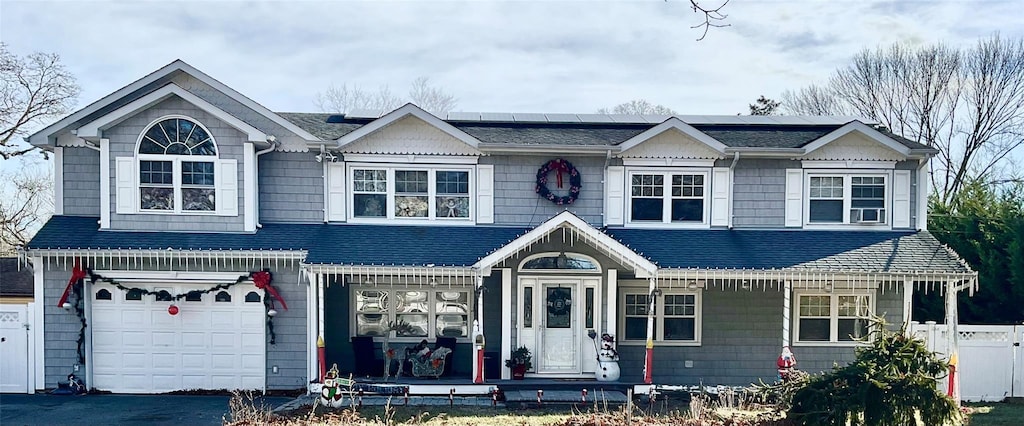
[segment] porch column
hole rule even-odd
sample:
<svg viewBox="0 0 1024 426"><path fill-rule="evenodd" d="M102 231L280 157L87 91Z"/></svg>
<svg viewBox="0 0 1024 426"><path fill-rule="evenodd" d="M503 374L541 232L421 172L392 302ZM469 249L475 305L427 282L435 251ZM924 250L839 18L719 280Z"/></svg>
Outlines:
<svg viewBox="0 0 1024 426"><path fill-rule="evenodd" d="M500 349L502 364L503 366L503 360L511 359L512 347L511 338L514 331L512 324L513 313L512 298L512 268L502 268L502 313L501 344ZM508 368L501 368L501 380L511 380L511 370ZM520 305L523 302L519 301Z"/></svg>
<svg viewBox="0 0 1024 426"><path fill-rule="evenodd" d="M482 354L476 353L483 350L477 344L477 336L483 336L483 293L482 289L483 285L483 275L475 275L475 282L476 304L476 314L472 326L471 344L472 352L471 361L472 359L472 375L475 383L483 383L476 379L482 375Z"/></svg>
<svg viewBox="0 0 1024 426"><path fill-rule="evenodd" d="M317 311L317 328L316 330L318 339L323 339L324 335L325 322L324 313L324 288L325 284L324 282L326 278L321 274L317 274L316 277L317 288L316 293L316 297L318 306ZM319 359L317 362L317 375L318 381L320 380L319 369ZM318 350L318 357L319 355L319 348Z"/></svg>
<svg viewBox="0 0 1024 426"><path fill-rule="evenodd" d="M316 292L317 285L313 273L307 269L299 273L306 276L307 284L307 324L307 383L311 383L314 381L319 381L318 367L319 359L318 361L317 339L320 335L318 328L317 330L318 321L316 313L317 311L317 301L318 295Z"/></svg>
<svg viewBox="0 0 1024 426"><path fill-rule="evenodd" d="M911 331L912 311L913 305L912 301L913 291L913 279L909 278L905 278L903 284L903 322L904 334L908 336L912 335Z"/></svg>
<svg viewBox="0 0 1024 426"><path fill-rule="evenodd" d="M792 282L788 280L783 282L784 283L782 326L783 331L782 336L783 347L790 346L791 336L790 329L791 331L791 301L793 292L792 291Z"/></svg>
<svg viewBox="0 0 1024 426"><path fill-rule="evenodd" d="M653 384L652 374L653 360L654 336L655 309L656 287L656 279L652 277L649 281L648 308L648 317L646 335L647 335L646 348L646 354L644 366L644 384Z"/></svg>
<svg viewBox="0 0 1024 426"><path fill-rule="evenodd" d="M617 269L609 269L607 272L607 290L606 315L605 330L602 332L618 336L617 323Z"/></svg>
<svg viewBox="0 0 1024 426"><path fill-rule="evenodd" d="M945 310L946 336L946 342L949 349L949 355L951 359L955 356L958 357L958 302L957 298L958 292L958 288L955 281L951 280L946 282L946 306ZM960 372L958 371L955 377L954 388L951 395L959 407L960 399Z"/></svg>

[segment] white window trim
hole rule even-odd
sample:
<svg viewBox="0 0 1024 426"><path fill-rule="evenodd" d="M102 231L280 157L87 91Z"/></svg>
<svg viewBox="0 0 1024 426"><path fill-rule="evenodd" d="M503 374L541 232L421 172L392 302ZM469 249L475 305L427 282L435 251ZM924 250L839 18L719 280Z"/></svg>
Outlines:
<svg viewBox="0 0 1024 426"><path fill-rule="evenodd" d="M656 333L654 340L657 346L702 346L702 289L693 290L685 289L661 289L661 294L658 298L655 311ZM664 332L664 295L695 295L694 336L694 341L664 340ZM628 346L641 346L646 345L646 340L625 340L626 314L626 295L648 295L650 290L646 287L627 286L618 288L618 318L617 341L619 345Z"/></svg>
<svg viewBox="0 0 1024 426"><path fill-rule="evenodd" d="M380 224L424 224L447 225L471 225L475 224L477 204L476 195L476 167L456 164L415 164L373 163L346 163L346 186L350 189L346 195L347 212L348 222L353 223ZM428 172L428 218L401 218L395 216L395 170L422 170ZM440 171L452 171L467 172L469 181L469 191L466 195L469 199L469 216L465 218L443 218L435 217L436 209L436 174ZM356 216L354 198L357 193L354 188L354 173L356 169L363 170L382 170L386 171L387 187L387 206L385 217L373 218Z"/></svg>
<svg viewBox="0 0 1024 426"><path fill-rule="evenodd" d="M869 300L869 309L872 314L876 314L877 293L869 290L840 290L831 292L818 290L794 290L793 302L792 321L791 327L793 334L791 339L794 346L803 346L807 347L816 346L847 347L863 346L867 343L855 341L838 341L838 304L839 296L867 296ZM829 341L800 341L800 304L801 296L828 296L830 301L829 319L830 323Z"/></svg>
<svg viewBox="0 0 1024 426"><path fill-rule="evenodd" d="M710 228L712 177L712 168L627 168L625 175L625 208L624 215L626 227L645 228L688 228L703 229ZM703 210L701 222L677 222L671 221L671 177L674 174L703 175L704 182L703 189ZM632 216L632 177L637 174L656 175L664 175L663 209L661 221L633 221Z"/></svg>
<svg viewBox="0 0 1024 426"><path fill-rule="evenodd" d="M182 215L214 216L218 215L221 200L215 194L215 209L206 211L196 210L182 210L182 187L181 165L182 161L193 162L204 162L213 164L214 184L212 188L216 194L222 183L222 178L220 171L221 150L213 134L200 121L185 115L173 114L159 117L148 124L139 135L135 146L134 157L135 166L134 175L135 197L134 212L140 214L168 215L166 214ZM181 119L190 121L205 131L214 145L217 155L211 156L202 156L163 154L140 154L138 150L145 135L154 125L169 119ZM172 165L174 198L174 208L170 210L154 210L141 208L141 161L170 161Z"/></svg>
<svg viewBox="0 0 1024 426"><path fill-rule="evenodd" d="M805 170L803 178L803 191L802 204L805 229L885 229L892 229L893 209L893 170L860 170L856 171L836 169L830 170ZM850 212L852 201L852 177L883 177L885 181L885 199L883 204L885 211L885 223L850 223ZM810 183L812 177L843 177L843 207L842 222L810 222Z"/></svg>
<svg viewBox="0 0 1024 426"><path fill-rule="evenodd" d="M356 304L356 292L369 290L373 291L388 292L389 304L386 314L389 321L393 321L397 318L395 308L396 292L405 291L422 291L428 293L428 332L426 337L399 337L392 332L388 340L391 343L418 343L425 338L432 343L437 339L436 327L436 292L450 291L467 293L468 310L467 314L467 336L455 338L457 343L468 343L472 342L473 324L475 317L475 301L474 290L472 286L462 287L420 286L416 285L408 286L379 286L351 285L350 290L350 336L357 336L357 323L356 317L359 313ZM375 342L383 342L383 336L372 336Z"/></svg>

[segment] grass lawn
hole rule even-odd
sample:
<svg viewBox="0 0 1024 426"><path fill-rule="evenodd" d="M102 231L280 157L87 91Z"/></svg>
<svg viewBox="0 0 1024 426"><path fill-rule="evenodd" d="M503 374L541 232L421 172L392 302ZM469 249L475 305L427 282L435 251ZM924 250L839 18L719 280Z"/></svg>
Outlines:
<svg viewBox="0 0 1024 426"><path fill-rule="evenodd" d="M1007 403L976 403L966 404L973 409L972 413L969 417L968 426L1019 426L1024 425L1024 404L1020 403Z"/></svg>

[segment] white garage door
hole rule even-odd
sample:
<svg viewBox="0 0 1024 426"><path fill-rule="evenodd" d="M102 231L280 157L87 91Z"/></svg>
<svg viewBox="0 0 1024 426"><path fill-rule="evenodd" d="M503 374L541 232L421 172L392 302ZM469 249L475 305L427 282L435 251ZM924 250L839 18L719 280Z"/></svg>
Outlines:
<svg viewBox="0 0 1024 426"><path fill-rule="evenodd" d="M29 320L29 313L25 305L0 305L0 393L28 393L28 330L26 326Z"/></svg>
<svg viewBox="0 0 1024 426"><path fill-rule="evenodd" d="M195 294L177 301L157 301L155 296L134 294L122 291L110 285L99 283L91 288L92 316L93 387L118 393L159 393L180 390L203 389L265 389L265 353L266 345L264 293L250 284L241 284L206 294ZM171 295L209 288L212 284L175 284L136 285L154 291L165 290ZM174 317L167 312L173 302L180 310Z"/></svg>

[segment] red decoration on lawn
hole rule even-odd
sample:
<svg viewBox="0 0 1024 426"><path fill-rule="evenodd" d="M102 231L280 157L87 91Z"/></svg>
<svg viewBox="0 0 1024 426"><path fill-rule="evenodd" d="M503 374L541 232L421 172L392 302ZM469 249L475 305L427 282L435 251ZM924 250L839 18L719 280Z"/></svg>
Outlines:
<svg viewBox="0 0 1024 426"><path fill-rule="evenodd" d="M174 306L173 304L168 307L168 313L173 316L177 315L179 313L179 309L175 304Z"/></svg>
<svg viewBox="0 0 1024 426"><path fill-rule="evenodd" d="M267 290L277 301L279 301L284 309L287 310L287 304L274 287L270 284L271 280L271 273L267 270L250 273L256 288Z"/></svg>
<svg viewBox="0 0 1024 426"><path fill-rule="evenodd" d="M68 299L73 286L86 277L87 273L85 269L81 268L79 258L75 258L72 274L71 278L70 278L65 290L62 295L57 304L57 307L63 308Z"/></svg>

